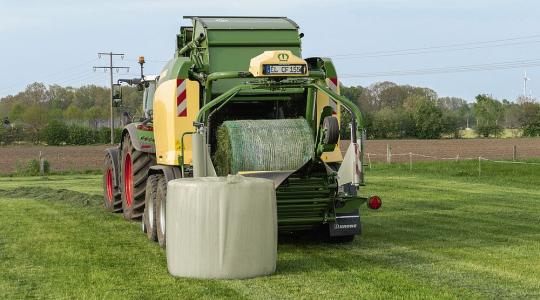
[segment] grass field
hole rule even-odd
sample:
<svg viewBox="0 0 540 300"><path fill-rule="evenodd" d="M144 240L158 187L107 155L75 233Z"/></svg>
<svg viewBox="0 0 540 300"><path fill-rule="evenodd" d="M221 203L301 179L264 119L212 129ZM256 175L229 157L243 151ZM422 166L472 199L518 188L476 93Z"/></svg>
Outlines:
<svg viewBox="0 0 540 300"><path fill-rule="evenodd" d="M99 207L101 178L95 175L52 176L48 179L11 177L0 177L0 298L158 298L167 299L190 298L345 298L349 299L370 298L380 299L399 298L465 299L470 298L540 298L540 165L502 165L485 162L481 177L477 176L477 162L415 163L413 172L409 172L408 165L391 165L375 164L368 174L366 192L382 195L384 203L380 211L363 211L364 234L351 245L320 244L308 241L288 242L279 244L277 270L275 275L247 280L209 281L174 278L167 273L164 251L141 233L140 224L124 221L121 216L106 213Z"/></svg>

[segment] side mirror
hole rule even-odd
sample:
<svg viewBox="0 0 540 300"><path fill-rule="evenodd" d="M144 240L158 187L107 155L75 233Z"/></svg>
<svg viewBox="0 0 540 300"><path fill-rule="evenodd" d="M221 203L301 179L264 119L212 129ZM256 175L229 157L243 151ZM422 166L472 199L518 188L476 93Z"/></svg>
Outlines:
<svg viewBox="0 0 540 300"><path fill-rule="evenodd" d="M145 117L148 119L152 119L153 117L153 109L149 109L145 111Z"/></svg>
<svg viewBox="0 0 540 300"><path fill-rule="evenodd" d="M113 103L113 107L117 107L121 106L122 102L122 89L120 84L113 84L113 95L112 99Z"/></svg>

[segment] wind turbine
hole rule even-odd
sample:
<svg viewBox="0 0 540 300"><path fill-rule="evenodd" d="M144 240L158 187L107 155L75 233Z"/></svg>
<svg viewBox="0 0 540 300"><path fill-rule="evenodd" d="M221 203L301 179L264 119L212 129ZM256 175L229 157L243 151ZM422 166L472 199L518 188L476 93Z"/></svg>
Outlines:
<svg viewBox="0 0 540 300"><path fill-rule="evenodd" d="M530 81L531 79L527 77L527 72L525 69L523 79L523 96L526 98L528 98L527 93L527 81Z"/></svg>

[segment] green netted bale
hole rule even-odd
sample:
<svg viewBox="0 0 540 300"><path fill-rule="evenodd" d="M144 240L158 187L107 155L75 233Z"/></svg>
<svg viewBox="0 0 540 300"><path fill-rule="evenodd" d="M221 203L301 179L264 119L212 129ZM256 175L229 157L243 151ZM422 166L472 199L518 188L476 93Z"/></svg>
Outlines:
<svg viewBox="0 0 540 300"><path fill-rule="evenodd" d="M315 147L313 134L309 125L305 119L282 119L280 120L250 120L226 121L219 127L217 135L217 146L214 161L218 175L235 174L241 171L280 171L297 170L313 157Z"/></svg>

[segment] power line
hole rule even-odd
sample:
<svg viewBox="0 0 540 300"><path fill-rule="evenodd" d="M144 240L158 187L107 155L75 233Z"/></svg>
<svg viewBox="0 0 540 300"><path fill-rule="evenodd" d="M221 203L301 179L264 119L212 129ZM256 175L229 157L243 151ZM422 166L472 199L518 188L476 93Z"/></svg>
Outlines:
<svg viewBox="0 0 540 300"><path fill-rule="evenodd" d="M147 60L145 57L145 63L166 63L170 61L168 60L151 60L153 59ZM123 59L126 61L137 62L140 60L136 59Z"/></svg>
<svg viewBox="0 0 540 300"><path fill-rule="evenodd" d="M432 46L413 48L408 48L395 50L375 51L356 53L339 54L331 55L331 57L338 59L350 57L355 57L359 56L364 57L374 57L398 55L407 55L421 53L433 52L452 51L474 49L494 47L523 44L534 43L539 43L540 40L527 41L508 43L508 42L515 41L540 38L540 34L532 35L519 37L500 39L482 41L451 44ZM502 42L507 42L499 45L488 45ZM478 46L483 45L485 46Z"/></svg>
<svg viewBox="0 0 540 300"><path fill-rule="evenodd" d="M39 76L44 81L50 81L50 78L54 78L56 77L59 79L67 78L65 76L68 74L75 72L80 72L80 70L73 70L79 67L87 65L93 62L99 60L97 59L92 59L79 64L67 67L54 72ZM0 88L0 93L3 93L7 91L13 90L17 87L24 84L27 84L27 82L21 81L19 82L18 82L2 88ZM62 75L61 77L57 77L56 75ZM74 75L68 75L68 77L72 76Z"/></svg>
<svg viewBox="0 0 540 300"><path fill-rule="evenodd" d="M100 78L103 79L101 76L101 74L98 74L94 72L89 72L79 76L68 79L60 82L56 82L55 84L64 85L77 81L86 81L90 79L96 79Z"/></svg>
<svg viewBox="0 0 540 300"><path fill-rule="evenodd" d="M534 40L536 41L518 42L510 43L494 45L474 46L468 47L454 48L434 50L429 50L415 51L405 52L387 53L367 55L357 54L359 55L344 56L336 57L335 60L354 59L377 58L383 57L402 56L414 55L423 54L440 53L449 52L470 50L490 48L499 47L503 47L519 45L525 45L537 43L540 43L540 40Z"/></svg>
<svg viewBox="0 0 540 300"><path fill-rule="evenodd" d="M343 74L341 78L360 78L379 77L400 76L423 75L433 74L454 73L469 72L482 71L499 70L532 67L540 67L540 59L534 59L532 60L524 60L500 62L484 64L470 65L454 66L434 68L413 69L405 70L400 70L377 72L370 72L355 74Z"/></svg>

